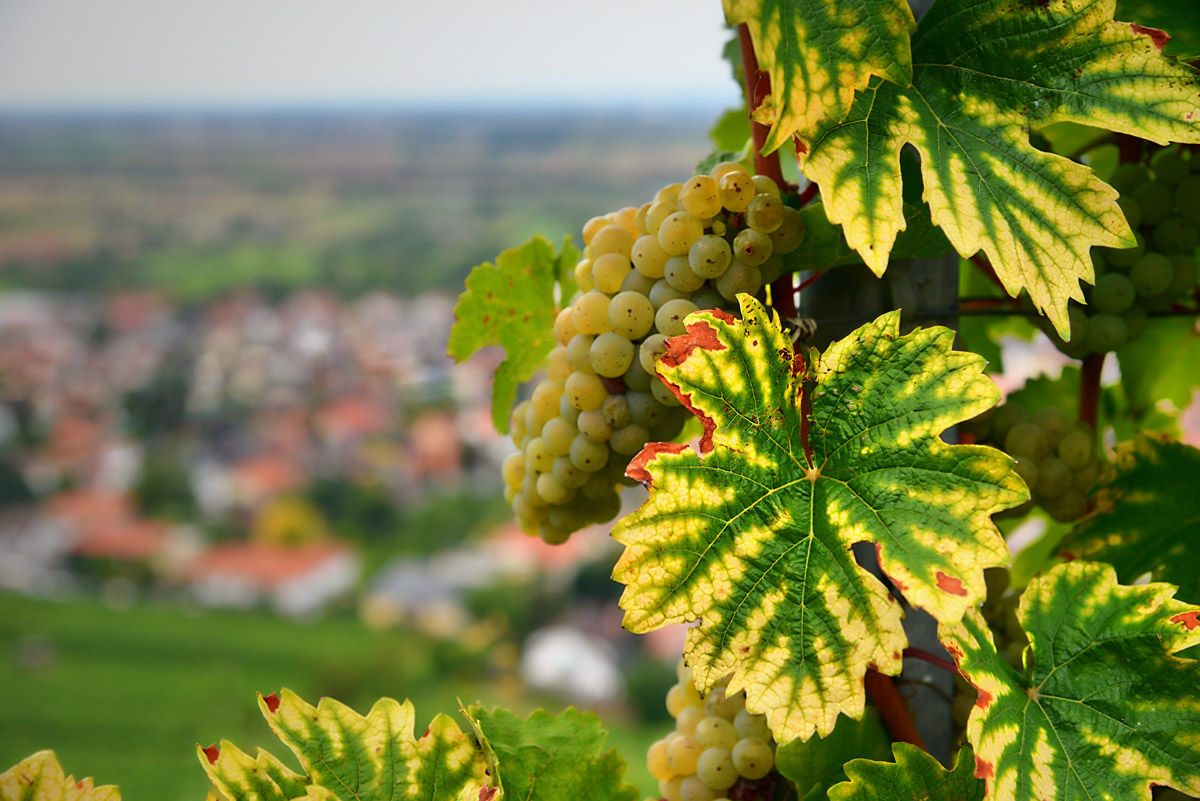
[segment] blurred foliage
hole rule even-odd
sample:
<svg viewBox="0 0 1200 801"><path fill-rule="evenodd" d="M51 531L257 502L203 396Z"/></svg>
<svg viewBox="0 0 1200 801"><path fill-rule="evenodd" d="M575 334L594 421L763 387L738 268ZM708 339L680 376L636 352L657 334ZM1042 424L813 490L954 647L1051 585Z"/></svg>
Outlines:
<svg viewBox="0 0 1200 801"><path fill-rule="evenodd" d="M327 537L330 532L328 522L319 507L307 498L283 495L272 499L257 511L251 526L251 538L258 542L277 545L302 545Z"/></svg>
<svg viewBox="0 0 1200 801"><path fill-rule="evenodd" d="M188 472L179 458L177 448L167 445L147 448L140 477L132 489L133 501L144 516L183 522L195 520L198 512Z"/></svg>

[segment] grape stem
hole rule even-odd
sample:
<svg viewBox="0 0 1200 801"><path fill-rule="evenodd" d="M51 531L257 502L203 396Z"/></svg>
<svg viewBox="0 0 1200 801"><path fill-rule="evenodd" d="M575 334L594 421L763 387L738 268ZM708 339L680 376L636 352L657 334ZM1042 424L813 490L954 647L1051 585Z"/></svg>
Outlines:
<svg viewBox="0 0 1200 801"><path fill-rule="evenodd" d="M903 651L903 658L915 658L929 663L953 673L958 671L954 664L947 660L925 651L919 648L911 647L906 647Z"/></svg>
<svg viewBox="0 0 1200 801"><path fill-rule="evenodd" d="M864 682L866 690L879 711L881 718L893 741L909 743L927 751L925 744L892 678L881 674L873 669L868 669Z"/></svg>
<svg viewBox="0 0 1200 801"><path fill-rule="evenodd" d="M807 288L813 284L823 276L824 272L817 271L803 281L797 286L797 291L801 291Z"/></svg>
<svg viewBox="0 0 1200 801"><path fill-rule="evenodd" d="M1090 425L1096 431L1100 390L1100 382L1104 359L1104 354L1098 354L1092 353L1083 360L1080 391L1079 410L1078 416L1080 420Z"/></svg>
<svg viewBox="0 0 1200 801"><path fill-rule="evenodd" d="M745 23L738 25L738 34L744 74L744 87L748 109L751 113L770 95L770 80L768 75L759 69L749 29ZM754 151L755 171L771 178L782 188L787 185L784 181L777 151L773 151L767 155L762 155L770 129L751 118L750 123Z"/></svg>

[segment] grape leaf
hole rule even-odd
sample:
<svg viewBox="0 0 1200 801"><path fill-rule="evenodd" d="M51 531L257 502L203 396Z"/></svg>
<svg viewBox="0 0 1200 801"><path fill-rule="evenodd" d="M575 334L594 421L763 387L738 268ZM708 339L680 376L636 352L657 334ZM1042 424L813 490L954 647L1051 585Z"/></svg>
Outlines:
<svg viewBox="0 0 1200 801"><path fill-rule="evenodd" d="M701 693L731 673L730 693L746 688L748 710L765 713L777 742L831 732L839 713L861 717L864 702L863 677L868 666L898 674L905 641L900 608L881 582L855 562L850 546L859 541L874 541L884 570L910 601L942 619L957 619L985 594L982 569L1006 562L1008 553L989 515L1020 503L1028 496L1008 457L988 447L947 445L937 437L944 429L995 404L1000 392L981 373L981 358L952 350L953 331L939 327L898 335L899 312L888 313L836 343L807 369L780 328L778 316L743 294L741 323L723 312L694 313L687 320L689 334L671 339L657 369L662 379L705 426L698 452L686 446L652 443L635 458L626 473L650 487L647 503L617 524L612 536L626 546L613 577L626 585L621 601L627 629L640 633L671 623L701 621L688 631L685 656Z"/></svg>
<svg viewBox="0 0 1200 801"><path fill-rule="evenodd" d="M505 710L488 711L479 707L472 707L467 714L487 753L504 799L527 801L558 801L563 798L578 801L633 801L638 795L636 788L623 782L625 763L613 748L602 753L607 735L596 715L569 708L557 716L551 716L543 710L537 710L524 720Z"/></svg>
<svg viewBox="0 0 1200 801"><path fill-rule="evenodd" d="M494 426L502 433L508 433L509 417L519 382L529 379L554 346L553 321L562 305L568 303L575 289L573 272L578 256L569 236L564 238L561 252L556 256L552 244L539 234L520 246L502 252L493 263L484 263L474 267L466 280L466 288L454 308L455 321L448 338L447 353L459 363L485 346L502 345L507 356L494 375L492 414ZM555 297L556 284L561 290Z"/></svg>
<svg viewBox="0 0 1200 801"><path fill-rule="evenodd" d="M1117 0L1116 18L1122 20L1165 31L1171 38L1163 48L1163 53L1189 59L1200 55L1200 4L1187 2L1163 3L1159 0Z"/></svg>
<svg viewBox="0 0 1200 801"><path fill-rule="evenodd" d="M1135 440L1119 445L1110 467L1101 478L1094 495L1095 512L1079 523L1059 546L1070 557L1100 560L1113 565L1121 582L1131 582L1149 571L1153 579L1178 585L1180 600L1200 604L1200 495L1196 492L1200 466L1200 450L1171 439L1141 435Z"/></svg>
<svg viewBox="0 0 1200 801"><path fill-rule="evenodd" d="M996 653L990 632L980 613L974 609L959 623L940 625L939 635L963 674L979 692L966 730L976 752L976 775L987 780L989 801L1023 801L1092 799L1151 800L1150 784L1169 785L1189 794L1200 794L1200 663L1171 655L1200 641L1200 608L1172 599L1175 588L1167 584L1120 586L1110 565L1078 561L1057 566L1030 583L1021 598L1018 616L1029 639L1023 674L1012 668Z"/></svg>
<svg viewBox="0 0 1200 801"><path fill-rule="evenodd" d="M34 753L0 774L0 799L7 801L119 801L120 795L118 788L112 785L94 786L93 779L87 778L77 781L71 776L66 776L53 751L45 750Z"/></svg>
<svg viewBox="0 0 1200 801"><path fill-rule="evenodd" d="M913 80L910 89L876 79L857 96L847 118L824 126L804 164L805 173L819 184L831 221L844 225L847 240L878 275L883 273L897 233L904 227L898 159L902 146L912 144L920 153L925 196L934 218L963 257L983 249L1011 296L1024 287L1064 338L1068 338L1067 299L1083 299L1079 278L1092 282L1091 246L1131 247L1135 239L1116 202L1117 192L1097 178L1088 167L1036 149L1029 142L1029 130L1060 121L1073 121L1158 141L1200 142L1200 74L1160 53L1151 34L1112 20L1113 0L938 0L923 20L913 40Z"/></svg>
<svg viewBox="0 0 1200 801"><path fill-rule="evenodd" d="M776 767L780 774L796 785L799 798L805 801L817 801L825 798L830 787L844 780L843 766L851 759L888 759L891 740L873 707L867 707L862 720L840 719L829 736L803 741L796 739L779 746L776 755Z"/></svg>
<svg viewBox="0 0 1200 801"><path fill-rule="evenodd" d="M805 238L796 250L784 256L785 268L792 271L811 270L822 272L836 267L863 263L861 256L848 246L841 227L830 222L820 202L803 207L799 212L805 224ZM898 236L891 255L893 259L941 256L948 250L949 245L944 235L931 222L927 205L905 203L902 208L906 219L906 228Z"/></svg>
<svg viewBox="0 0 1200 801"><path fill-rule="evenodd" d="M913 69L908 38L917 26L906 0L827 0L818 3L801 0L724 0L725 15L730 25L747 24L760 69L770 77L771 95L752 113L757 122L772 126L763 152L772 152L794 135L807 147L823 123L842 121L850 107L856 90L863 89L873 74L904 86L910 85Z"/></svg>
<svg viewBox="0 0 1200 801"><path fill-rule="evenodd" d="M986 784L973 776L974 762L970 748L961 748L951 771L946 771L936 759L918 747L902 742L896 742L891 746L895 761L890 763L859 759L846 762L845 771L850 781L835 785L828 793L829 801L984 801Z"/></svg>
<svg viewBox="0 0 1200 801"><path fill-rule="evenodd" d="M420 738L414 738L415 717L412 703L380 698L365 717L333 699L323 698L315 708L285 688L279 695L259 696L259 705L272 731L294 752L306 774L297 774L265 750L254 759L226 740L217 747L198 748L201 763L214 786L231 801L284 801L304 796L324 800L363 801L401 797L423 801L456 801L465 793L477 793L487 783L485 759L470 736L463 733L450 717L438 714Z"/></svg>
<svg viewBox="0 0 1200 801"><path fill-rule="evenodd" d="M1183 317L1155 319L1138 339L1123 346L1116 353L1121 369L1121 382L1135 410L1147 410L1157 405L1160 400L1168 400L1181 410L1191 402L1193 391L1200 387L1200 372L1195 367L1200 361L1200 334L1195 317Z"/></svg>

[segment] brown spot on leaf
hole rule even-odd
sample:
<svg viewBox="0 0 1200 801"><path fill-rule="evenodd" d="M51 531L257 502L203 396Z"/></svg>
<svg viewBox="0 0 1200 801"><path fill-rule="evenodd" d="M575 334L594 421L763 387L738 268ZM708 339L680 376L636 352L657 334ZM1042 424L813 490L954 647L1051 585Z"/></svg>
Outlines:
<svg viewBox="0 0 1200 801"><path fill-rule="evenodd" d="M990 779L994 777L994 770L992 764L983 760L977 753L974 760L976 765L974 774L976 778Z"/></svg>
<svg viewBox="0 0 1200 801"><path fill-rule="evenodd" d="M216 744L211 744L211 745L202 749L203 752L210 764L215 764L219 757L220 751Z"/></svg>
<svg viewBox="0 0 1200 801"><path fill-rule="evenodd" d="M1200 628L1200 610L1183 613L1170 618L1170 621L1174 623L1181 623L1190 631Z"/></svg>
<svg viewBox="0 0 1200 801"><path fill-rule="evenodd" d="M955 642L943 642L942 644L945 650L954 658L956 662L961 662L964 656L963 652Z"/></svg>
<svg viewBox="0 0 1200 801"><path fill-rule="evenodd" d="M79 790L83 790L85 788L86 784L85 780L81 780L75 783L75 788Z"/></svg>
<svg viewBox="0 0 1200 801"><path fill-rule="evenodd" d="M689 448L686 444L674 443L650 443L634 457L626 470L625 475L638 481L648 488L652 483L652 477L647 468L648 463L653 460L661 453L677 454Z"/></svg>
<svg viewBox="0 0 1200 801"><path fill-rule="evenodd" d="M479 789L479 801L492 801L499 789L495 787L486 786Z"/></svg>
<svg viewBox="0 0 1200 801"><path fill-rule="evenodd" d="M1152 40L1154 45L1159 51L1163 50L1164 46L1171 38L1167 33L1161 30L1140 25L1136 23L1129 23L1135 34L1149 36Z"/></svg>
<svg viewBox="0 0 1200 801"><path fill-rule="evenodd" d="M994 699L993 695L987 691L973 684L978 693L975 706L983 710L987 709L991 704Z"/></svg>
<svg viewBox="0 0 1200 801"><path fill-rule="evenodd" d="M716 330L706 321L700 320L687 326L688 334L672 337L666 341L666 351L659 361L667 367L677 367L685 361L695 349L700 348L711 351L725 350L725 346L718 340ZM713 311L714 316L719 312Z"/></svg>
<svg viewBox="0 0 1200 801"><path fill-rule="evenodd" d="M280 705L280 700L275 692L263 697L263 699L269 710L272 714L276 712Z"/></svg>
<svg viewBox="0 0 1200 801"><path fill-rule="evenodd" d="M937 586L943 591L957 596L964 597L968 594L962 583L958 578L952 577L940 571L936 573Z"/></svg>
<svg viewBox="0 0 1200 801"><path fill-rule="evenodd" d="M809 151L807 145L802 141L798 135L793 135L796 153L799 155L805 154Z"/></svg>

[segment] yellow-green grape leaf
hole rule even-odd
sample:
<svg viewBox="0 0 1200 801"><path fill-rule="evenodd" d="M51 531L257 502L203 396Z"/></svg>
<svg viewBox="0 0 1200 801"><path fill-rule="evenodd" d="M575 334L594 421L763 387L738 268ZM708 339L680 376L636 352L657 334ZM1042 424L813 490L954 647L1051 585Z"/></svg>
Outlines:
<svg viewBox="0 0 1200 801"><path fill-rule="evenodd" d="M438 714L419 738L414 736L415 715L411 702L380 698L365 717L333 699L323 698L315 708L284 688L278 695L260 696L259 705L272 731L297 756L304 773L295 773L274 756L262 750L253 758L228 741L198 749L199 759L214 786L229 801L282 801L302 797L324 801L369 801L373 799L425 801L456 801L464 794L476 794L488 785L485 758L470 735L464 734L450 717Z"/></svg>
<svg viewBox="0 0 1200 801"><path fill-rule="evenodd" d="M795 739L778 747L775 760L776 768L783 777L795 784L799 799L806 801L824 801L830 787L845 780L844 766L850 759L881 760L889 758L891 740L873 707L867 707L862 720L840 718L829 736L802 741Z"/></svg>
<svg viewBox="0 0 1200 801"><path fill-rule="evenodd" d="M970 748L961 749L951 770L946 771L936 759L918 747L902 742L896 742L891 746L895 761L891 763L859 759L846 762L845 771L851 781L838 784L831 788L828 795L829 801L983 801L985 794L985 784L973 775L974 762Z"/></svg>
<svg viewBox="0 0 1200 801"><path fill-rule="evenodd" d="M725 16L731 25L747 24L759 66L770 77L771 95L753 112L755 120L772 127L763 152L774 151L795 135L806 149L823 124L840 122L849 110L856 90L864 89L873 75L903 86L910 85L913 69L909 40L917 25L906 0L724 0Z"/></svg>
<svg viewBox="0 0 1200 801"><path fill-rule="evenodd" d="M783 256L785 269L792 271L811 270L823 272L836 267L862 263L864 259L847 244L841 227L830 222L820 202L799 209L806 231L804 240L796 250ZM923 204L905 203L903 209L907 222L905 230L899 234L891 254L892 259L937 257L946 253L950 246L942 232L930 222L928 207Z"/></svg>
<svg viewBox="0 0 1200 801"><path fill-rule="evenodd" d="M1120 445L1091 497L1096 510L1077 525L1058 547L1066 556L1107 562L1115 567L1119 580L1129 583L1148 573L1155 580L1177 584L1179 600L1200 604L1200 494L1197 490L1200 473L1200 450L1176 440L1143 435Z"/></svg>
<svg viewBox="0 0 1200 801"><path fill-rule="evenodd" d="M92 778L78 780L65 774L53 751L44 750L35 753L0 774L0 798L4 801L120 801L119 788L111 785L95 786Z"/></svg>
<svg viewBox="0 0 1200 801"><path fill-rule="evenodd" d="M1154 37L1140 28L1112 20L1114 0L938 0L926 16L913 40L913 82L908 89L875 78L857 97L846 119L824 126L803 165L805 174L818 183L831 220L844 226L847 240L878 275L883 273L897 233L904 228L899 153L909 143L920 151L925 200L954 247L966 258L982 249L1012 296L1024 288L1062 336L1068 338L1067 300L1084 298L1078 280L1093 281L1090 247L1133 247L1133 235L1116 203L1117 193L1085 166L1032 147L1028 131L1056 122L1072 121L1157 141L1200 142L1200 74L1160 52Z"/></svg>
<svg viewBox="0 0 1200 801"><path fill-rule="evenodd" d="M1191 795L1200 794L1200 663L1172 655L1200 642L1200 608L1173 599L1175 588L1169 584L1119 585L1112 567L1101 563L1079 561L1062 564L1033 580L1022 595L1017 615L1029 641L1020 673L997 655L990 631L979 611L973 610L958 624L941 624L938 634L962 673L979 693L966 729L976 753L976 776L987 780L989 801L1151 801L1151 784L1168 785Z"/></svg>
<svg viewBox="0 0 1200 801"><path fill-rule="evenodd" d="M448 338L447 353L459 363L483 347L498 345L504 348L506 357L494 374L492 417L498 432L507 433L509 416L519 383L531 377L554 346L553 323L558 310L568 302L575 289L573 272L578 256L570 237L566 237L558 255L548 240L538 234L521 246L501 252L494 263L486 262L473 268L466 280L466 288L454 308L455 321Z"/></svg>
<svg viewBox="0 0 1200 801"><path fill-rule="evenodd" d="M569 708L555 717L539 709L523 719L503 709L491 711L473 706L467 714L489 757L496 782L506 801L559 801L566 798L575 801L636 801L638 790L624 781L625 763L615 749L603 750L608 736L596 715Z"/></svg>
<svg viewBox="0 0 1200 801"><path fill-rule="evenodd" d="M899 605L880 581L857 564L850 547L859 541L875 543L883 569L908 600L943 620L956 620L985 594L982 569L1005 562L1009 554L989 516L1028 497L1007 456L988 447L948 445L938 438L943 430L992 406L1000 396L977 355L952 350L953 332L940 326L899 336L899 312L889 313L830 346L817 362L796 356L774 313L742 294L740 321L721 311L693 313L686 322L688 334L670 339L658 375L704 426L699 447L652 443L635 458L626 472L651 490L645 505L618 523L612 536L626 546L614 570L614 579L626 585L621 601L627 629L640 633L672 623L700 622L687 633L685 658L702 693L730 674L729 693L745 688L749 711L765 713L776 742L830 733L840 713L860 718L864 705L863 677L868 667L896 675L905 641Z"/></svg>

